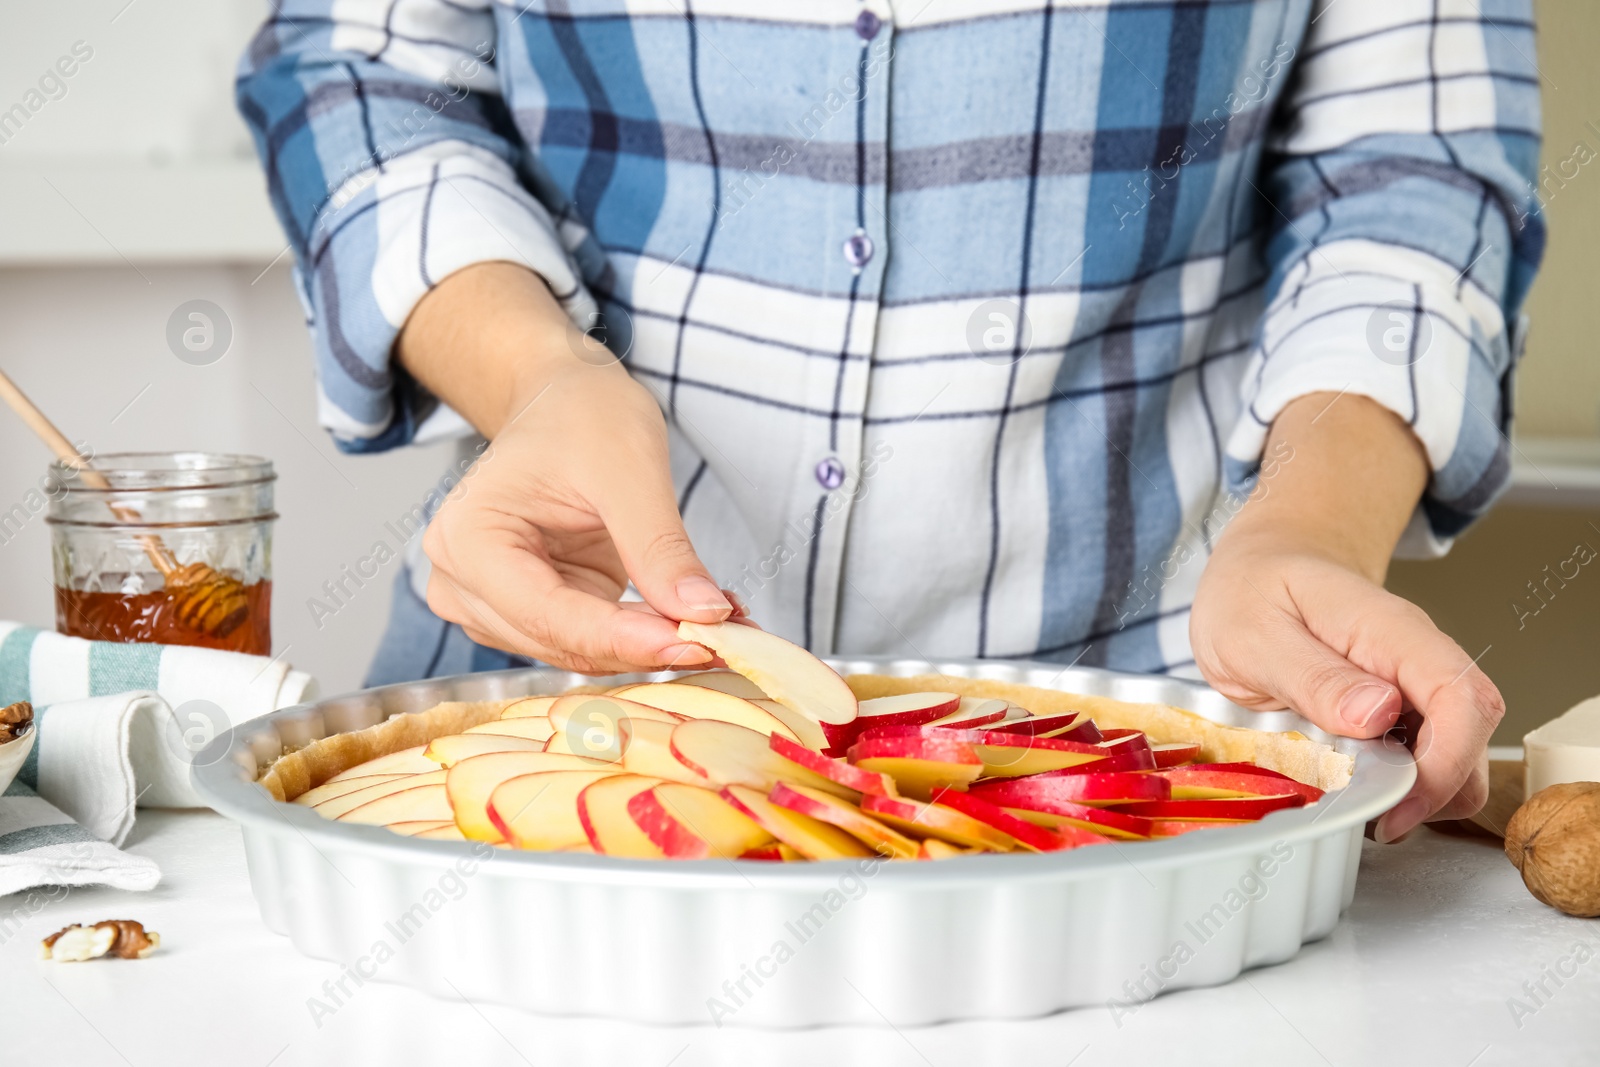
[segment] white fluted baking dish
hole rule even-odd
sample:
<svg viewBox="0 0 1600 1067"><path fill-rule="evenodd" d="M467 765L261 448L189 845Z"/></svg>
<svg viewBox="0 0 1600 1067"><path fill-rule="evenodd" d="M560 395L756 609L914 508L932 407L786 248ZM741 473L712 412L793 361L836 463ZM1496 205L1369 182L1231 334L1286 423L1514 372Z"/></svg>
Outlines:
<svg viewBox="0 0 1600 1067"><path fill-rule="evenodd" d="M516 852L477 844L404 838L377 827L330 821L301 806L274 802L254 780L283 749L450 700L486 700L557 691L594 680L539 668L479 674L381 688L281 710L219 737L195 759L194 785L209 805L242 824L252 886L267 925L313 957L344 963L347 973L327 998L330 1011L367 981L399 981L447 998L504 1003L548 1014L612 1017L655 1023L790 1027L829 1024L914 1025L955 1019L1031 1017L1077 1006L1108 1005L1122 1013L1161 991L1226 982L1247 968L1288 960L1307 942L1328 935L1353 896L1364 825L1407 793L1416 775L1409 754L1398 746L1329 737L1290 712L1252 714L1198 683L1041 663L854 658L829 660L840 673L947 674L1184 707L1218 723L1270 730L1297 729L1355 757L1353 780L1312 807L1275 812L1257 823L1217 828L1162 841L1093 846L1057 854L984 855L934 862L849 861L802 864L721 861L636 861L589 855Z"/></svg>

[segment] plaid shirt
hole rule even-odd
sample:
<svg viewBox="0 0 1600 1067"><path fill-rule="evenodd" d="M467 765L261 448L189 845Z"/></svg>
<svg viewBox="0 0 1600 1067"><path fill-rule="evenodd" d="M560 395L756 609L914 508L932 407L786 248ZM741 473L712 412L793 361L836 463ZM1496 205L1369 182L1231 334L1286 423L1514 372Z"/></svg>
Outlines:
<svg viewBox="0 0 1600 1067"><path fill-rule="evenodd" d="M1150 671L1188 666L1187 616L1205 554L1245 488L1293 458L1261 455L1269 424L1290 400L1313 391L1367 395L1407 420L1425 447L1433 475L1408 540L1440 551L1504 486L1515 322L1543 245L1537 205L1538 85L1528 0L1076 0L806 0L337 0L282 0L243 60L237 98L257 140L315 334L322 421L347 451L377 450L467 429L459 418L408 380L389 353L408 312L436 281L473 262L510 259L541 273L578 323L596 328L667 411L682 509L695 544L719 581L745 594L762 623L817 650L1060 659Z"/></svg>

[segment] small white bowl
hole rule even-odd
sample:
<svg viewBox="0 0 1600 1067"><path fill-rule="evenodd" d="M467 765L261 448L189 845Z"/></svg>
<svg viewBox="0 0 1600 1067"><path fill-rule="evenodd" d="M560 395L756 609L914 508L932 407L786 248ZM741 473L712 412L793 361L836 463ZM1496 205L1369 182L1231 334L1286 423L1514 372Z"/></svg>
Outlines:
<svg viewBox="0 0 1600 1067"><path fill-rule="evenodd" d="M0 794L5 792L22 768L33 746L37 730L36 721L21 736L0 745Z"/></svg>

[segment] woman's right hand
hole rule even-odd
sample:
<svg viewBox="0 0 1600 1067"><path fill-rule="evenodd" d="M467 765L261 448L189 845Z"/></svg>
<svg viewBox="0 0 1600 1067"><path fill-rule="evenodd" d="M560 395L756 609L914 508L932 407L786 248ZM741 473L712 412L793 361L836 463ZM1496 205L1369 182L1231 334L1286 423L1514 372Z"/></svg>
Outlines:
<svg viewBox="0 0 1600 1067"><path fill-rule="evenodd" d="M676 620L716 622L738 613L693 551L678 511L669 468L666 426L657 402L602 347L573 327L540 279L522 267L495 262L466 268L439 284L415 309L397 345L398 356L415 377L473 423L492 443L431 520L423 544L433 568L427 591L429 608L479 642L590 675L706 664L712 653L677 638ZM630 579L645 603L618 603Z"/></svg>

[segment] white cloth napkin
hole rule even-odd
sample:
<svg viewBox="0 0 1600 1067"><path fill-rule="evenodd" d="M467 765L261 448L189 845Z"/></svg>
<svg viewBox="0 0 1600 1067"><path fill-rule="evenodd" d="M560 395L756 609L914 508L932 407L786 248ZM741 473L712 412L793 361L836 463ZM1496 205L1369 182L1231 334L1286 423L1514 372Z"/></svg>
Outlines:
<svg viewBox="0 0 1600 1067"><path fill-rule="evenodd" d="M141 891L153 888L160 881L160 870L152 859L127 853L97 837L20 782L14 782L0 798L0 896L42 886L51 888L31 894L9 908L13 919L44 907L59 888L102 884L125 890Z"/></svg>

